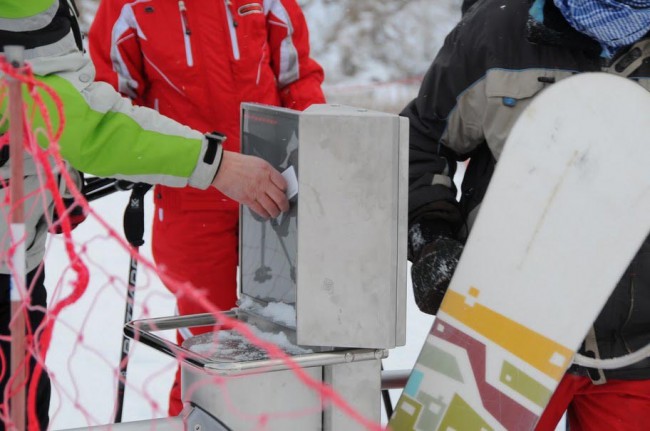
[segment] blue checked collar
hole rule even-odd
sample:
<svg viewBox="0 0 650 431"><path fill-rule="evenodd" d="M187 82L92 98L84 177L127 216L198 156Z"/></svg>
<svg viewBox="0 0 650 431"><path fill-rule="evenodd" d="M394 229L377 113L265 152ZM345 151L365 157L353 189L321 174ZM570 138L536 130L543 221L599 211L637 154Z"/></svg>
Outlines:
<svg viewBox="0 0 650 431"><path fill-rule="evenodd" d="M600 43L603 48L603 56L611 58L618 49L632 44L642 38L650 29L650 0L553 0L556 6L570 25L578 31L591 37Z"/></svg>

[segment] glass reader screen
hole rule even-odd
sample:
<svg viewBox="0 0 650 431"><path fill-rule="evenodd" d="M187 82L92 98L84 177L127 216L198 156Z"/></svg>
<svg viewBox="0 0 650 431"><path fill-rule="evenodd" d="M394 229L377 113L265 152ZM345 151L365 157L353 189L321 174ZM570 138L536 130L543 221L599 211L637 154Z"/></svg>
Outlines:
<svg viewBox="0 0 650 431"><path fill-rule="evenodd" d="M289 212L281 214L277 219L264 220L246 207L241 206L240 223L240 240L241 290L243 294L267 302L281 302L294 305L296 301L297 216L298 195L290 200L291 207ZM280 172L293 168L297 178L298 174L298 129L299 121L298 112L286 109L256 105L243 105L242 114L242 130L241 143L242 153L260 157L267 161Z"/></svg>

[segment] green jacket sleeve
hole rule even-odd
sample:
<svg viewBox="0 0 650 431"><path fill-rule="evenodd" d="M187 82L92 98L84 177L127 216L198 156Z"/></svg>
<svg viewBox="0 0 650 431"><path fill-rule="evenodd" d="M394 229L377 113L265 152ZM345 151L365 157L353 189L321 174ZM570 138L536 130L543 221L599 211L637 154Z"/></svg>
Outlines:
<svg viewBox="0 0 650 431"><path fill-rule="evenodd" d="M130 100L123 97L108 84L91 82L95 72L90 62L84 59L75 70L37 75L37 78L54 90L62 102L63 118L59 118L57 109L53 99L40 90L56 130L63 126L63 132L59 142L61 154L74 168L90 174L175 187L191 186L204 189L210 185L216 173L222 154L204 161L207 143L202 133L180 124L148 108L133 106ZM50 144L44 133L37 133L39 144L44 147ZM37 115L33 122L35 132L44 125L43 119ZM34 104L32 97L25 93L27 103Z"/></svg>

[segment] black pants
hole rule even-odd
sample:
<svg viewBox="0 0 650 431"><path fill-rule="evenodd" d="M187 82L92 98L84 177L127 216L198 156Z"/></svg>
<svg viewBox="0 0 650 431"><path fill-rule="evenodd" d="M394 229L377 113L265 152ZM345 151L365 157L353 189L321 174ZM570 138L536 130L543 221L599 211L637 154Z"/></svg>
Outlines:
<svg viewBox="0 0 650 431"><path fill-rule="evenodd" d="M48 374L43 369L37 388L36 411L39 423L39 429L46 430L49 422L49 408L51 388ZM10 275L0 274L0 335L9 336L9 324L11 309L9 295ZM31 305L45 308L47 301L47 293L44 286L44 273L37 274L33 271L27 275L27 286L34 285L31 291ZM4 405L4 393L11 371L10 361L11 355L11 347L9 342L0 340L1 352L4 358L1 374L0 387L0 405ZM43 321L45 315L43 311L30 309L28 314L31 330L33 334ZM29 376L33 375L36 363L35 359L31 356ZM5 425L3 421L0 425L0 431L5 431ZM26 398L30 382L26 388Z"/></svg>

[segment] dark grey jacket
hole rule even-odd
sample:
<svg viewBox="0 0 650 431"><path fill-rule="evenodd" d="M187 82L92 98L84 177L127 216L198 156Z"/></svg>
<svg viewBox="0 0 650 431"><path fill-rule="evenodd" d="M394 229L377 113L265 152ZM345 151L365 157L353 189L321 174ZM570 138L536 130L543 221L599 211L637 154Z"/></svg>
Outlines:
<svg viewBox="0 0 650 431"><path fill-rule="evenodd" d="M468 11L470 7L474 5L478 0L463 0L461 7L461 11L463 15Z"/></svg>
<svg viewBox="0 0 650 431"><path fill-rule="evenodd" d="M477 212L506 139L515 121L534 96L545 87L576 73L602 71L628 76L650 91L650 38L646 37L609 60L602 58L600 44L571 28L550 0L480 0L474 4L451 33L425 76L418 96L401 113L411 121L410 157L409 224L420 223L442 232L452 231L457 239L464 240ZM622 278L594 326L599 353L602 358L616 357L638 349L650 343L650 243L648 238ZM650 358L628 368L606 372L607 377L627 379L650 378ZM460 203L456 199L456 188L452 181L457 161L470 160L462 185ZM532 16L530 12L533 4L539 8Z"/></svg>

